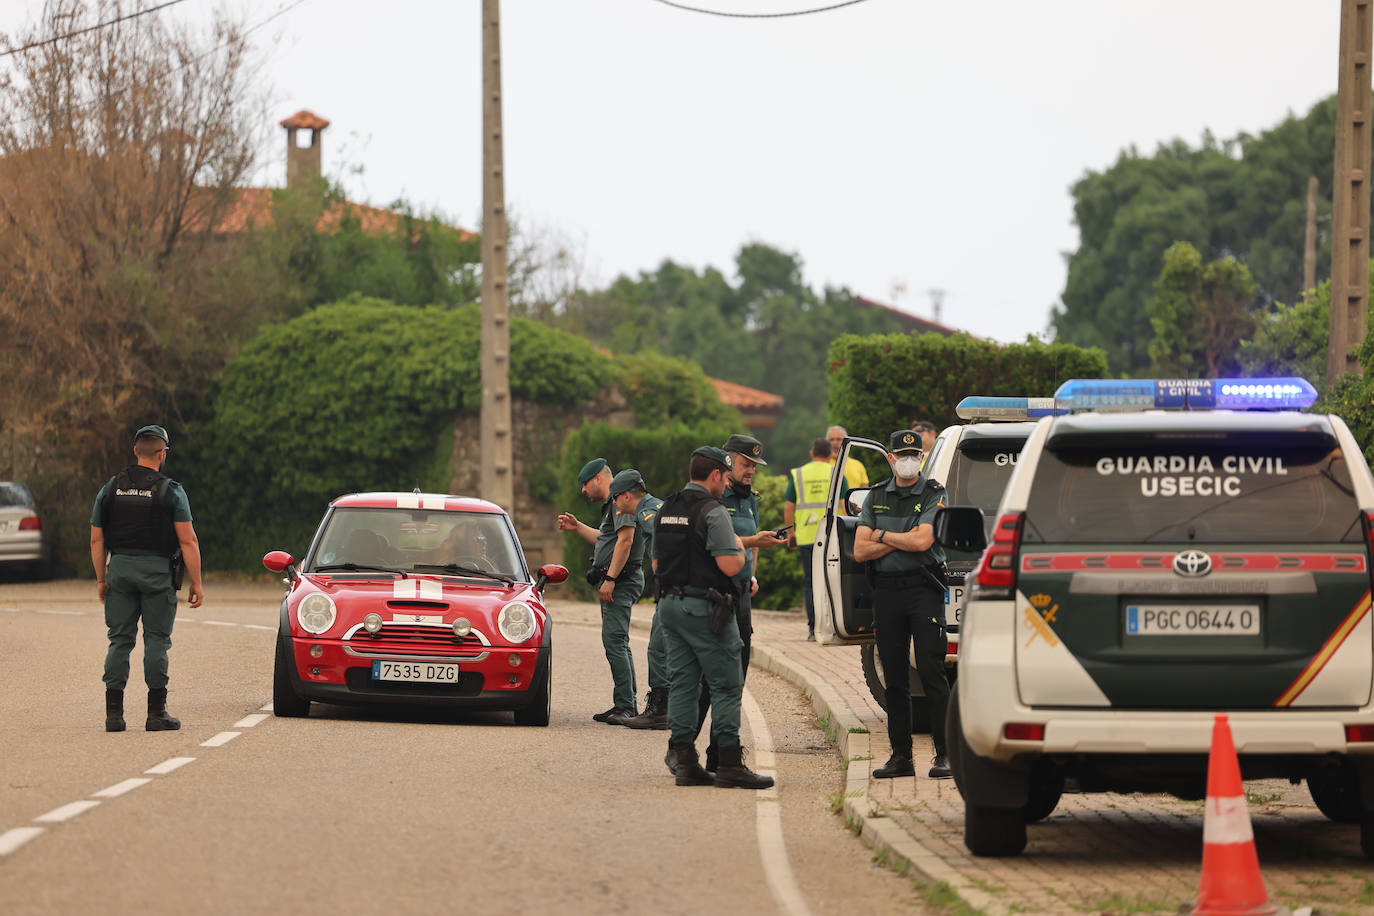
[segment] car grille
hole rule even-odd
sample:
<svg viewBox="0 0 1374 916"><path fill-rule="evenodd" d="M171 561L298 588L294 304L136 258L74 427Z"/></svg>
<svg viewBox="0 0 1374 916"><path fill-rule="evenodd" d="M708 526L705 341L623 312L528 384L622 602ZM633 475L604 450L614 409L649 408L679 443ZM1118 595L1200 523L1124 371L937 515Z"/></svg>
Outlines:
<svg viewBox="0 0 1374 916"><path fill-rule="evenodd" d="M413 657L417 656L477 660L485 657L489 645L476 630L461 638L457 637L450 627L389 623L385 623L377 634L370 634L359 625L345 639L345 647L353 654L365 657Z"/></svg>

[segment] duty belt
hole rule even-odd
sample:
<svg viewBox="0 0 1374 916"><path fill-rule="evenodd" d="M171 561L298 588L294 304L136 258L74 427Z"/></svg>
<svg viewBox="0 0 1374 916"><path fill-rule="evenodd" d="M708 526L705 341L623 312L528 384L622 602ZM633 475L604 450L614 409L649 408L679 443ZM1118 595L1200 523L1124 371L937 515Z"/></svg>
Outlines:
<svg viewBox="0 0 1374 916"><path fill-rule="evenodd" d="M873 588L887 590L905 589L921 585L934 588L935 582L931 573L924 570L913 570L908 572L894 573L875 573Z"/></svg>
<svg viewBox="0 0 1374 916"><path fill-rule="evenodd" d="M665 595L672 595L680 597L707 598L707 590L690 586L679 587L675 586L668 586L660 588L659 592L660 596Z"/></svg>

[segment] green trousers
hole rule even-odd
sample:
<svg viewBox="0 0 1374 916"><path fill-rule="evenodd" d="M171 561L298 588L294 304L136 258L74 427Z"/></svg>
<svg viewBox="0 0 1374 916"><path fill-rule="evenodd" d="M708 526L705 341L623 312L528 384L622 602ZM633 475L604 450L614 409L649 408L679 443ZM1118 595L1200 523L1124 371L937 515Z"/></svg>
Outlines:
<svg viewBox="0 0 1374 916"><path fill-rule="evenodd" d="M666 635L656 606L651 623L647 652L649 687L653 690L668 690L670 686L670 679L667 660Z"/></svg>
<svg viewBox="0 0 1374 916"><path fill-rule="evenodd" d="M660 601L658 614L665 634L670 685L668 712L672 743L693 743L699 728L699 691L703 678L710 691L712 704L712 740L719 749L739 746L740 713L744 681L740 658L742 642L737 626L726 626L719 636L710 631L706 599L665 595Z"/></svg>
<svg viewBox="0 0 1374 916"><path fill-rule="evenodd" d="M105 615L109 644L104 666L103 682L108 689L124 690L130 675L130 654L135 644L140 618L143 622L144 642L143 663L145 683L149 689L165 688L168 683L168 651L172 644L171 636L177 607L177 593L173 590L170 566L167 557L116 554L110 557L106 579Z"/></svg>
<svg viewBox="0 0 1374 916"><path fill-rule="evenodd" d="M629 632L632 607L643 590L643 570L637 570L630 576L621 578L615 585L611 602L601 604L602 625L601 630L603 646L613 679L613 706L637 710L636 683L633 659L629 643Z"/></svg>

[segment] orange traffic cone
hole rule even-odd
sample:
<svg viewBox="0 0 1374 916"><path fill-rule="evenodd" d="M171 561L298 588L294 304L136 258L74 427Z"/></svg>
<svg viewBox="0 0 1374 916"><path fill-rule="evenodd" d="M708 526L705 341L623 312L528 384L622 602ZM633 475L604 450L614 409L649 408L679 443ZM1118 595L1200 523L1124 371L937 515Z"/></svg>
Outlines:
<svg viewBox="0 0 1374 916"><path fill-rule="evenodd" d="M1266 890L1261 876L1235 748L1227 715L1216 714L1214 724L1208 771L1202 872L1197 905L1192 912L1196 916L1258 916L1277 913L1278 907L1269 903Z"/></svg>

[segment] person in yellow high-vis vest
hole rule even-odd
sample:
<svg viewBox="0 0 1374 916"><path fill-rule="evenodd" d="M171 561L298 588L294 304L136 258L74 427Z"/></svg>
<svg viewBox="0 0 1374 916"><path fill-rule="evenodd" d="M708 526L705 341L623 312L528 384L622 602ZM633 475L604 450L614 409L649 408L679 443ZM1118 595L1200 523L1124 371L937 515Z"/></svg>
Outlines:
<svg viewBox="0 0 1374 916"><path fill-rule="evenodd" d="M830 462L831 446L827 438L816 438L812 444L809 464L791 469L784 497L784 524L793 527L789 533L789 546L797 549L804 575L804 604L807 619L809 640L814 640L815 621L812 594L812 552L826 508L832 466ZM840 481L841 497L851 488L842 475Z"/></svg>

